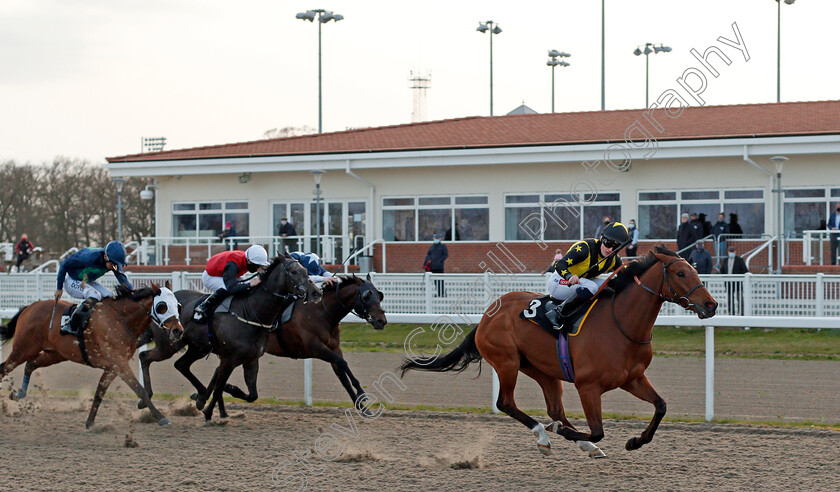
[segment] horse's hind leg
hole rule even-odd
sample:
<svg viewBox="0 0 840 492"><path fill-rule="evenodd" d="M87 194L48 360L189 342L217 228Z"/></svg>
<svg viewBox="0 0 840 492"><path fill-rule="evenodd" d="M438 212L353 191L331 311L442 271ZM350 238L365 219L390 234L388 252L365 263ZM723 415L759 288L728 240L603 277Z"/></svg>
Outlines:
<svg viewBox="0 0 840 492"><path fill-rule="evenodd" d="M140 399L146 404L153 416L161 426L169 425L172 422L167 418L154 406L143 387L135 377L128 365L128 361L125 361L125 363L121 364L115 368L107 369L105 370L114 370L119 376Z"/></svg>
<svg viewBox="0 0 840 492"><path fill-rule="evenodd" d="M500 392L496 404L499 409L513 418L519 421L533 432L538 438L537 445L540 452L547 456L551 451L550 441L543 425L520 410L516 406L514 398L514 391L519 370L518 353L517 360L511 360L507 355L508 359L503 363L496 363L485 357L497 372L500 382Z"/></svg>
<svg viewBox="0 0 840 492"><path fill-rule="evenodd" d="M105 392L117 375L115 371L111 370L105 370L102 375L98 384L94 397L86 424L86 428L92 427L97 413Z"/></svg>
<svg viewBox="0 0 840 492"><path fill-rule="evenodd" d="M218 402L220 409L220 417L227 417L224 413L224 406L222 402L224 389L233 370L234 366L227 358L222 358L214 376L214 380L209 387L213 389L213 395L209 405L204 409L205 420L209 421L212 417L214 407Z"/></svg>
<svg viewBox="0 0 840 492"><path fill-rule="evenodd" d="M177 370L191 383L196 390L196 399L205 394L208 390L194 374L190 370L192 364L201 358L207 355L208 353L191 344L188 347L187 352L176 361L174 365ZM203 407L202 403L202 407L198 407L199 411ZM204 396L205 402L206 400L206 396Z"/></svg>
<svg viewBox="0 0 840 492"><path fill-rule="evenodd" d="M17 394L15 395L15 399L23 399L27 394L29 384L32 373L37 369L43 367L47 367L62 361L67 360L56 352L41 352L36 358L26 362L24 371L24 375L21 387Z"/></svg>
<svg viewBox="0 0 840 492"><path fill-rule="evenodd" d="M642 376L625 384L620 387L638 398L653 404L655 408L655 413L651 421L640 437L634 437L628 440L625 446L626 450L634 450L639 448L643 445L651 442L660 422L666 413L666 403L657 393L645 375Z"/></svg>
<svg viewBox="0 0 840 492"><path fill-rule="evenodd" d="M558 434L562 435L561 429L566 428L576 430L566 417L562 402L562 394L563 390L561 381L545 374L533 367L527 367L520 370L533 379L538 382L543 391L547 408L547 412L552 421L547 427L547 430L556 432ZM588 441L575 441L580 449L588 453L591 458L602 458L606 457L602 450L594 444Z"/></svg>

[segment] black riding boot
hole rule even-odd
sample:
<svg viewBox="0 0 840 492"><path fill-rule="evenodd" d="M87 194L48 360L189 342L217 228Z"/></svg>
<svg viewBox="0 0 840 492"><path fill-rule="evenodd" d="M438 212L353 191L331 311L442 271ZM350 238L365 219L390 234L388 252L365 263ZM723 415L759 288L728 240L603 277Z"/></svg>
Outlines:
<svg viewBox="0 0 840 492"><path fill-rule="evenodd" d="M562 321L574 313L579 307L587 302L593 296L580 296L577 289L571 292L571 294L563 303L555 308L555 315L558 321Z"/></svg>
<svg viewBox="0 0 840 492"><path fill-rule="evenodd" d="M209 316L212 316L215 310L221 303L228 294L228 292L224 289L219 289L213 293L204 301L195 307L193 316L193 320L202 323L206 323Z"/></svg>
<svg viewBox="0 0 840 492"><path fill-rule="evenodd" d="M90 297L92 298L88 298L75 309L70 319L66 325L62 326L60 332L61 334L78 335L83 328L85 327L91 316L94 306L98 301L98 299Z"/></svg>

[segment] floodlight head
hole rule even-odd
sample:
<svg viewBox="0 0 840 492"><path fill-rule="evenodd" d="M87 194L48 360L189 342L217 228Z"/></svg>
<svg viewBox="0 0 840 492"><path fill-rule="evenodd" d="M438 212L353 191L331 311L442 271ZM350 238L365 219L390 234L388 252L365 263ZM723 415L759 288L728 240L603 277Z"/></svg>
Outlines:
<svg viewBox="0 0 840 492"><path fill-rule="evenodd" d="M297 19L306 20L310 21L310 22L314 21L315 16L315 12L311 11L307 11L305 12L297 13L296 16Z"/></svg>
<svg viewBox="0 0 840 492"><path fill-rule="evenodd" d="M784 0L785 3L789 5L791 5L796 1L794 0Z"/></svg>
<svg viewBox="0 0 840 492"><path fill-rule="evenodd" d="M642 51L637 47L633 52L634 55L639 56L642 54Z"/></svg>
<svg viewBox="0 0 840 492"><path fill-rule="evenodd" d="M662 46L662 51L667 53L672 51L672 48L668 46Z"/></svg>
<svg viewBox="0 0 840 492"><path fill-rule="evenodd" d="M648 46L646 46L643 52L645 55L649 55L652 51L650 47Z"/></svg>
<svg viewBox="0 0 840 492"><path fill-rule="evenodd" d="M560 66L567 67L571 65L568 62L562 61L558 63Z"/></svg>
<svg viewBox="0 0 840 492"><path fill-rule="evenodd" d="M548 51L548 56L551 57L556 57L563 56L560 54L562 53L557 50L556 50L553 49Z"/></svg>
<svg viewBox="0 0 840 492"><path fill-rule="evenodd" d="M493 34L499 34L503 31L502 30L498 25L494 27L492 31Z"/></svg>
<svg viewBox="0 0 840 492"><path fill-rule="evenodd" d="M484 33L490 28L484 23L480 23L478 28L476 30L482 33Z"/></svg>
<svg viewBox="0 0 840 492"><path fill-rule="evenodd" d="M560 64L560 62L554 59L551 59L546 62L547 65L553 67L559 64Z"/></svg>
<svg viewBox="0 0 840 492"><path fill-rule="evenodd" d="M657 54L661 51L663 51L663 48L660 46L654 46L654 53Z"/></svg>
<svg viewBox="0 0 840 492"><path fill-rule="evenodd" d="M571 54L564 52L560 52L559 56L562 57L571 57Z"/></svg>
<svg viewBox="0 0 840 492"><path fill-rule="evenodd" d="M333 18L335 22L336 22L340 21L344 19L344 16L340 14L333 14Z"/></svg>
<svg viewBox="0 0 840 492"><path fill-rule="evenodd" d="M323 23L327 23L328 22L334 18L334 14L330 12L325 12L327 13L322 14L319 19L319 22Z"/></svg>

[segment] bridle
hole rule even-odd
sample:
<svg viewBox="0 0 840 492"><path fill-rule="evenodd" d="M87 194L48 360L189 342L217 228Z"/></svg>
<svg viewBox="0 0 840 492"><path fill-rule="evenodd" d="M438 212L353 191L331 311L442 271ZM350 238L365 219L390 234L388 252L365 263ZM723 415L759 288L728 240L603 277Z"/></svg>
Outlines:
<svg viewBox="0 0 840 492"><path fill-rule="evenodd" d="M268 288L265 283L260 282L259 287L272 296L281 299L282 306L286 306L290 300L293 302L302 297L305 298L305 294L301 296L296 292L286 294L282 294L273 291ZM249 325L261 327L273 332L279 325L279 317L270 325L252 321L242 316L231 310L230 314L239 321ZM281 280L284 280L283 276L287 275L287 270L289 266L297 262L292 260L286 260L280 271ZM247 305L244 314L246 316L249 307L251 311L255 311L252 306L250 296L244 298ZM295 291L304 290L303 285L295 285ZM282 285L282 281L279 283Z"/></svg>
<svg viewBox="0 0 840 492"><path fill-rule="evenodd" d="M350 305L345 305L341 300L339 290L341 282L337 283L335 288L336 294L336 298L339 304L346 309L352 311L355 315L369 323L373 324L372 316L369 312L367 307L364 302L363 298L364 292L371 292L370 287L367 287L367 283L363 283L360 287L357 283L358 289Z"/></svg>
<svg viewBox="0 0 840 492"><path fill-rule="evenodd" d="M685 309L693 307L701 307L691 302L688 297L697 289L703 287L702 281L682 295L678 295L670 281L668 268L675 263L681 261L686 261L682 258L677 258L667 263L662 262L663 268L663 278L662 283L666 284L672 295L668 296L661 293L661 285L659 293L643 284L636 274L634 277L635 282L647 292L657 297L662 301L672 302L679 305ZM612 296L611 305L611 313L613 321L615 325L625 338L634 343L642 345L650 344L652 339L652 332L650 338L645 341L639 341L629 336L621 327L615 313L614 303L616 295L614 291Z"/></svg>

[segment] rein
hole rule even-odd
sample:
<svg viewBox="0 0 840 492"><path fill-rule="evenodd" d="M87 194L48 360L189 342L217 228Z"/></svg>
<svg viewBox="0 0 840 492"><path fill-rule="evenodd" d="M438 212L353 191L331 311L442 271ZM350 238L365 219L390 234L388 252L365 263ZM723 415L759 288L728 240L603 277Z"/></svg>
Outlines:
<svg viewBox="0 0 840 492"><path fill-rule="evenodd" d="M336 294L336 299L339 305L348 310L348 312L352 311L356 316L369 322L371 322L371 316L361 299L362 293L362 287L357 284L358 289L351 302L350 305L346 305L341 301L339 288L342 283L337 283L335 288ZM331 308L327 307L325 302L325 308L331 311Z"/></svg>
<svg viewBox="0 0 840 492"><path fill-rule="evenodd" d="M689 300L688 298L694 291L703 286L702 282L692 288L681 296L679 296L671 284L668 274L668 268L673 264L679 261L686 261L682 258L677 258L667 264L663 263L663 283L667 284L672 296L667 296L662 294L660 285L660 292L657 292L643 284L636 274L633 277L637 285L647 292L657 297L663 302L667 301L677 304L686 309L696 305ZM625 338L634 343L642 345L650 344L652 340L652 332L650 338L645 341L639 341L629 336L621 327L615 313L614 305L616 294L613 292L611 303L611 313L613 321L615 325Z"/></svg>
<svg viewBox="0 0 840 492"><path fill-rule="evenodd" d="M263 328L270 331L274 330L279 325L279 320L275 320L275 322L271 324L265 324L250 320L244 317L239 315L231 309L228 314L230 314L239 321L246 324ZM299 297L294 293L287 294L282 294L269 290L261 280L259 286L269 294L274 297L282 299L284 305L290 298L295 300ZM248 307L251 306L251 311L255 311L251 305L250 295L245 298L244 310L243 314L247 317ZM286 275L286 271L293 262L291 261L286 261L283 265L279 275L283 276Z"/></svg>

